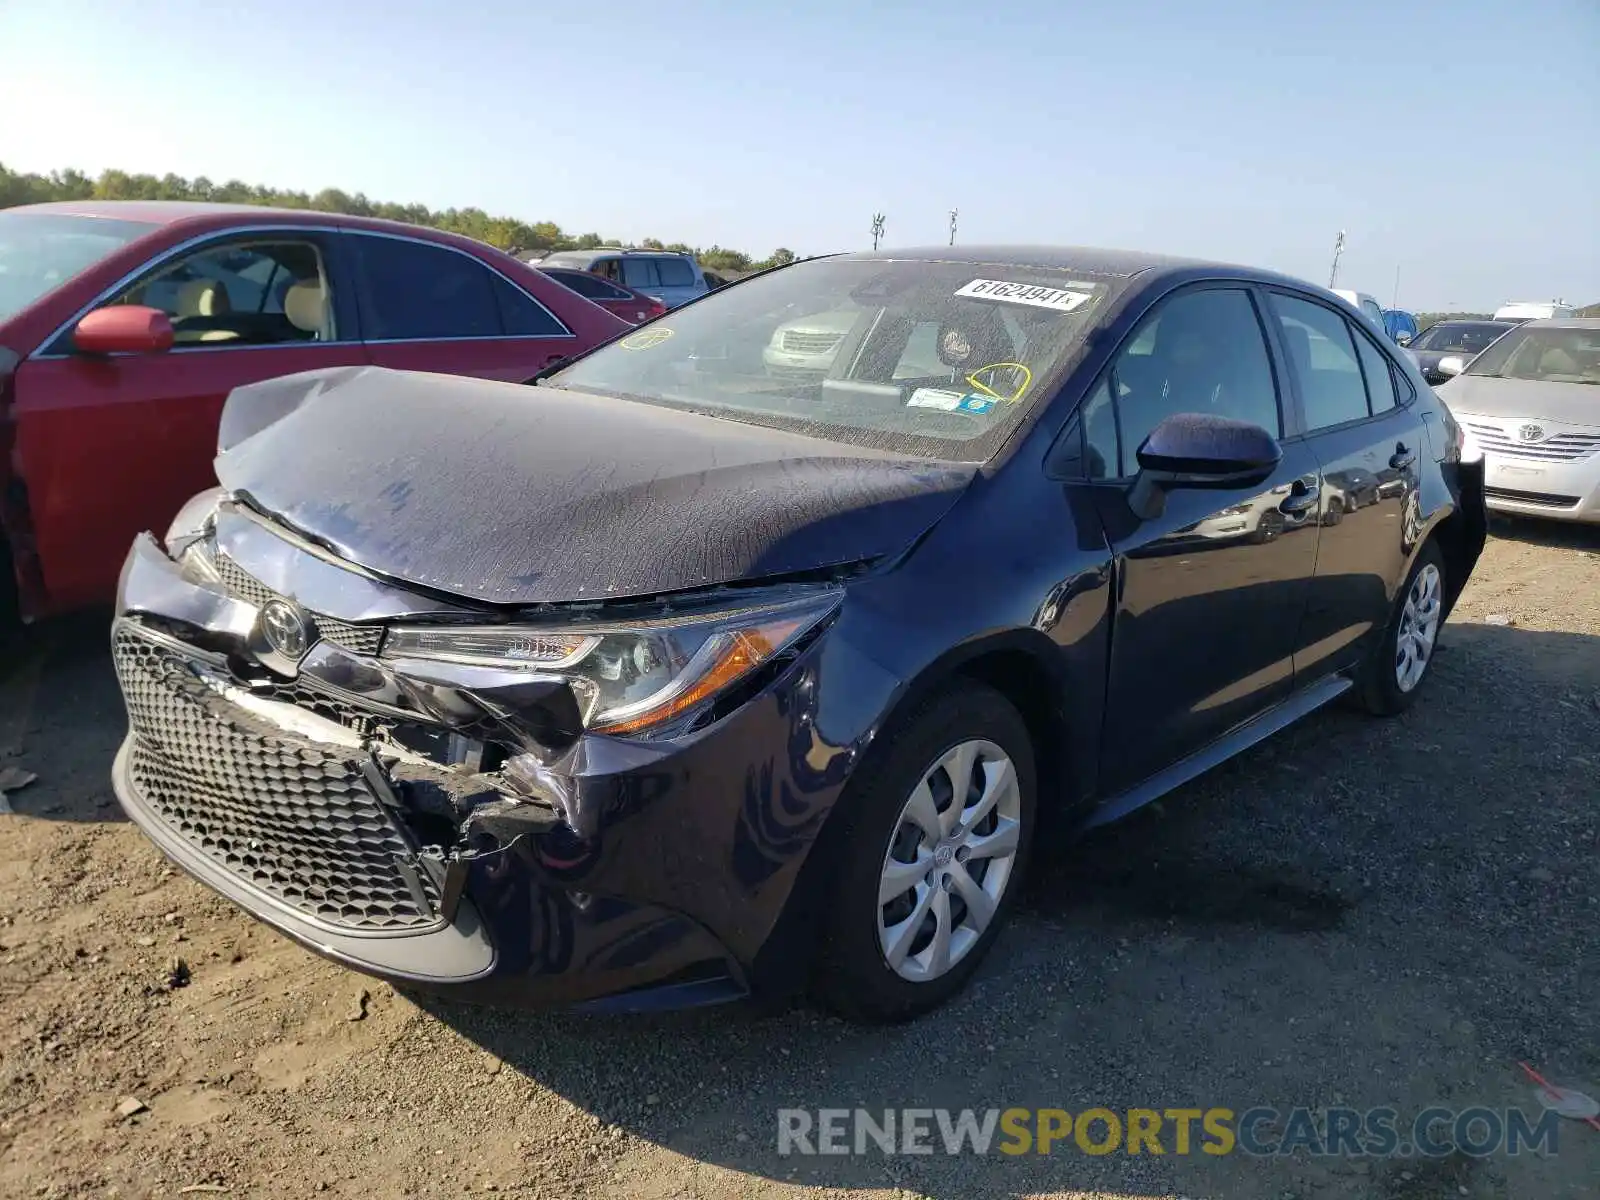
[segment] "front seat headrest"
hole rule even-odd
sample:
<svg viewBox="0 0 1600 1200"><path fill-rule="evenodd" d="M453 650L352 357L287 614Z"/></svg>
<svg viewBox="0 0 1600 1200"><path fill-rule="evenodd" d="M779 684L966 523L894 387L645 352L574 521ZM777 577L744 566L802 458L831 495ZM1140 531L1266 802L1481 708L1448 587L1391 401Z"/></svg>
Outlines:
<svg viewBox="0 0 1600 1200"><path fill-rule="evenodd" d="M289 287L285 293L283 302L284 314L291 324L301 331L320 336L324 328L326 308L325 295L319 279L306 279L298 282Z"/></svg>
<svg viewBox="0 0 1600 1200"><path fill-rule="evenodd" d="M201 279L181 284L177 290L175 300L178 317L209 317L226 315L232 310L227 291L214 281Z"/></svg>

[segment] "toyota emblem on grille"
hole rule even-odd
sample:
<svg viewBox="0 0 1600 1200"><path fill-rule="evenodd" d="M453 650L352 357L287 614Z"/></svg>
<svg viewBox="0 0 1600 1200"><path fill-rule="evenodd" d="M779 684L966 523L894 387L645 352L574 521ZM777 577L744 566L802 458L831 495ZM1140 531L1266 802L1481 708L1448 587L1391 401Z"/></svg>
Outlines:
<svg viewBox="0 0 1600 1200"><path fill-rule="evenodd" d="M285 601L275 599L267 602L261 609L259 621L263 637L272 649L288 658L298 660L307 650L310 638L306 620L296 608Z"/></svg>
<svg viewBox="0 0 1600 1200"><path fill-rule="evenodd" d="M1517 428L1517 435L1520 442L1537 442L1543 440L1546 436L1544 428L1536 423L1524 423Z"/></svg>

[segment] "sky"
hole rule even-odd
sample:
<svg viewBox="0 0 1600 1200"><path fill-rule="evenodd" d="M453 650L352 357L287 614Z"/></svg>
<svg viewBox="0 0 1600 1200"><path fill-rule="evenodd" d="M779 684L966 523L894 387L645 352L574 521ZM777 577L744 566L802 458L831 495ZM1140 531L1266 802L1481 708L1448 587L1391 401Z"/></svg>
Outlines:
<svg viewBox="0 0 1600 1200"><path fill-rule="evenodd" d="M385 200L465 207L612 236L814 254L869 246L872 214L886 214L886 246L944 244L952 208L958 209L958 242L1096 245L1228 259L1327 283L1336 234L1347 233L1337 283L1416 311L1488 310L1509 299L1600 302L1600 0L1209 0L919 0L542 3L528 0L206 0L0 0L0 162L15 170L106 169L242 180L311 192L331 186Z"/></svg>

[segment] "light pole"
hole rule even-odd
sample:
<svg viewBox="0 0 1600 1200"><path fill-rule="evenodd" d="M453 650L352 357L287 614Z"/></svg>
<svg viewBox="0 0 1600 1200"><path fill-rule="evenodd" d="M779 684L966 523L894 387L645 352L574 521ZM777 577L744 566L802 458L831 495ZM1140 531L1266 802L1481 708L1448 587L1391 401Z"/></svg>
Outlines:
<svg viewBox="0 0 1600 1200"><path fill-rule="evenodd" d="M879 243L884 234L886 219L884 214L880 212L872 216L871 230L874 252L878 249Z"/></svg>
<svg viewBox="0 0 1600 1200"><path fill-rule="evenodd" d="M958 209L952 208L949 213L949 245L953 247L956 237L957 229Z"/></svg>
<svg viewBox="0 0 1600 1200"><path fill-rule="evenodd" d="M1346 234L1344 230L1340 230L1336 238L1329 286L1331 291L1336 281L1339 262L1345 244Z"/></svg>

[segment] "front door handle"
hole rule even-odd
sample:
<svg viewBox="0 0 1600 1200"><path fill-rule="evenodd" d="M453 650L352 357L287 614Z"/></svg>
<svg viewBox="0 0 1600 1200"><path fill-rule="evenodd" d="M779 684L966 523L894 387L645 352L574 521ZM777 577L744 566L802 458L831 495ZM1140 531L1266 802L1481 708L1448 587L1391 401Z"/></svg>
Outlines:
<svg viewBox="0 0 1600 1200"><path fill-rule="evenodd" d="M1408 448L1404 443L1397 443L1395 452L1389 460L1389 466L1396 470L1403 470L1410 467L1416 460L1416 453Z"/></svg>
<svg viewBox="0 0 1600 1200"><path fill-rule="evenodd" d="M1291 515L1303 513L1311 509L1318 503L1320 496L1320 487L1318 482L1314 480L1308 482L1304 479L1295 481L1290 494L1279 505L1280 512Z"/></svg>

